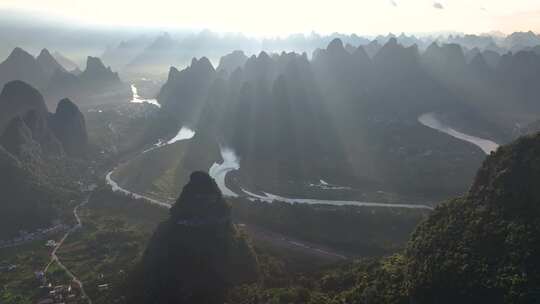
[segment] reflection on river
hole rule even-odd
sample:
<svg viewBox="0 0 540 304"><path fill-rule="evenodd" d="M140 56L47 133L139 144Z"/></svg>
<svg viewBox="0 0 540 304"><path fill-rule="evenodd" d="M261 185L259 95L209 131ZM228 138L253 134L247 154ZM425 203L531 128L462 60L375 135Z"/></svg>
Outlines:
<svg viewBox="0 0 540 304"><path fill-rule="evenodd" d="M111 186L111 190L114 192L121 193L127 196L134 197L132 198L138 199L142 199L152 204L167 208L170 208L171 204L169 203L159 201L146 196L135 193L123 188L119 186L117 182L112 179L112 175L114 171L113 169L112 171L108 172L106 176L106 181L109 186Z"/></svg>
<svg viewBox="0 0 540 304"><path fill-rule="evenodd" d="M111 186L112 191L121 193L125 195L133 197L137 199L143 199L149 202L160 206L170 208L171 204L167 202L162 202L140 194L135 193L121 187L117 182L112 179L112 175L116 168L106 174L106 180L107 184ZM181 127L177 134L172 138L166 142L161 140L152 147L141 152L146 153L164 146L176 143L176 142L193 138L195 134L195 131L187 127Z"/></svg>
<svg viewBox="0 0 540 304"><path fill-rule="evenodd" d="M226 185L225 180L227 173L234 170L238 170L240 167L239 159L236 154L232 149L221 147L220 150L221 156L223 160L222 164L215 163L210 167L209 171L209 175L214 178L217 184L224 196L235 197L239 196L235 192L229 189Z"/></svg>
<svg viewBox="0 0 540 304"><path fill-rule="evenodd" d="M135 103L148 103L154 105L158 107L162 107L156 99L146 99L142 98L138 95L138 91L135 85L131 83L132 98L130 101L130 102Z"/></svg>
<svg viewBox="0 0 540 304"><path fill-rule="evenodd" d="M321 204L336 205L336 206L349 205L373 207L407 208L420 209L433 209L431 206L414 204L379 203L373 202L351 201L339 200L326 200L306 198L290 198L263 192L263 195L257 194L241 188L242 193L240 195L227 187L225 180L228 172L240 169L240 160L233 149L225 147L220 147L221 157L223 161L220 163L215 162L209 169L209 174L215 181L224 196L231 197L246 196L250 199L255 199L268 202L279 201L290 203ZM106 181L111 187L113 191L122 193L137 198L145 199L151 203L165 207L170 207L170 203L158 201L149 197L135 193L121 187L112 178L113 170L106 175ZM166 142L162 141L150 149L143 151L143 153L183 140L191 139L195 135L195 131L183 126L174 138ZM327 186L331 185L321 180L321 184ZM334 190L330 188L327 190Z"/></svg>
<svg viewBox="0 0 540 304"><path fill-rule="evenodd" d="M194 137L195 133L196 132L191 129L183 126L174 137L167 141L166 142L161 139L151 147L143 151L142 153L146 153L158 148L175 143L179 141L190 139Z"/></svg>
<svg viewBox="0 0 540 304"><path fill-rule="evenodd" d="M473 144L479 147L485 153L489 155L492 152L496 150L499 146L498 144L490 140L477 137L460 132L451 127L446 125L442 122L436 117L435 113L426 113L419 116L418 120L421 124L425 126L439 131L449 135L453 137Z"/></svg>
<svg viewBox="0 0 540 304"><path fill-rule="evenodd" d="M171 139L166 143L168 144L172 144L179 141L184 140L190 139L194 137L195 133L196 132L187 127L181 127L181 128L176 135L176 136Z"/></svg>
<svg viewBox="0 0 540 304"><path fill-rule="evenodd" d="M338 206L349 205L375 207L407 208L418 209L434 209L430 206L414 204L397 204L355 201L333 200L327 200L303 198L290 198L263 192L264 195L258 195L242 188L242 195L251 199L265 201L265 202L280 201L288 203L323 204L334 205ZM239 158L232 149L226 148L221 148L221 153L223 160L222 164L215 163L212 165L209 171L210 176L214 178L219 188L225 196L234 197L238 197L239 195L227 187L225 180L227 173L234 170L239 170L240 167Z"/></svg>
<svg viewBox="0 0 540 304"><path fill-rule="evenodd" d="M418 209L426 209L431 210L434 208L426 205L412 204L405 204L385 203L367 202L357 201L335 200L307 199L309 198L289 198L268 193L263 192L264 195L259 195L248 191L244 189L241 190L251 198L267 202L278 201L289 203L318 204L323 204L339 206L350 205L358 206L375 207L403 208Z"/></svg>

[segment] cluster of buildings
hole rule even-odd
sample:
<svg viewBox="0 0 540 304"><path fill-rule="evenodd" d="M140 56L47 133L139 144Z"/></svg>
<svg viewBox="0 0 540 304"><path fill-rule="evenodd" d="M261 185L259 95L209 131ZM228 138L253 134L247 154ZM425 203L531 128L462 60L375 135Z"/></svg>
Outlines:
<svg viewBox="0 0 540 304"><path fill-rule="evenodd" d="M76 304L85 303L81 298L78 292L70 285L62 285L52 286L48 285L42 287L43 291L48 294L43 297L39 300L38 300L37 304Z"/></svg>
<svg viewBox="0 0 540 304"><path fill-rule="evenodd" d="M0 263L0 273L13 271L17 269L17 265L13 264Z"/></svg>
<svg viewBox="0 0 540 304"><path fill-rule="evenodd" d="M18 246L31 241L43 239L47 236L55 234L60 232L69 229L68 225L58 223L53 226L46 228L39 229L33 232L19 231L19 236L10 240L0 240L0 249L5 248Z"/></svg>
<svg viewBox="0 0 540 304"><path fill-rule="evenodd" d="M40 299L35 303L40 304L76 304L87 303L81 298L81 294L77 284L73 283L65 285L54 285L47 280L46 276L41 270L35 273L36 278L40 283Z"/></svg>

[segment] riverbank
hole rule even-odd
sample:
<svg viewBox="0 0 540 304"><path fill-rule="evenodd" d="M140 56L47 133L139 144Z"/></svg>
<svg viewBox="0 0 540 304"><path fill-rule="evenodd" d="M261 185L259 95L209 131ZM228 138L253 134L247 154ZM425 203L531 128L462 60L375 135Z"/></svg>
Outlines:
<svg viewBox="0 0 540 304"><path fill-rule="evenodd" d="M438 131L446 134L453 137L472 144L480 148L484 153L488 155L492 152L496 150L500 146L495 142L490 140L463 133L450 126L447 125L439 119L436 114L437 113L424 113L418 117L418 122L427 127Z"/></svg>

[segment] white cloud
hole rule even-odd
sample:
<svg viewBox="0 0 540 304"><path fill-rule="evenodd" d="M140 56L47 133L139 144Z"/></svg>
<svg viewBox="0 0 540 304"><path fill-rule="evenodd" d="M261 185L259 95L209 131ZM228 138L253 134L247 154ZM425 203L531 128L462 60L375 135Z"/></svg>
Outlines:
<svg viewBox="0 0 540 304"><path fill-rule="evenodd" d="M201 29L206 28L220 32L241 32L251 35L260 35L269 36L303 32L308 33L314 31L322 33L338 32L364 34L382 34L390 32L405 32L409 33L447 31L455 31L473 33L480 33L503 28L523 28L540 23L531 17L526 18L518 17L526 13L540 11L540 0L534 0L457 0L406 0L342 0L324 1L302 0L275 0L271 1L255 0L185 0L161 0L143 1L121 0L0 0L0 8L29 10L42 17L59 19L68 18L86 24L93 24L110 26L165 27L175 27L187 29ZM489 13L480 10L489 3ZM440 10L441 14L433 14L434 9ZM538 26L530 29L538 31ZM504 21L504 27L499 24Z"/></svg>

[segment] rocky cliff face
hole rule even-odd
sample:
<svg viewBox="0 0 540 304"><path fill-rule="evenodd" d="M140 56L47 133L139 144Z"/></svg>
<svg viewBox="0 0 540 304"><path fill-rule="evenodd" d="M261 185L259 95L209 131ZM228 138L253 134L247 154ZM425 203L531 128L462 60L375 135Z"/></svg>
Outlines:
<svg viewBox="0 0 540 304"><path fill-rule="evenodd" d="M46 74L40 65L33 56L22 49L17 47L12 52L4 62L0 63L0 87L4 86L7 82L14 80L22 80L36 87L40 87L46 83Z"/></svg>
<svg viewBox="0 0 540 304"><path fill-rule="evenodd" d="M224 296L228 288L234 285L256 280L257 268L255 257L245 239L238 234L230 219L230 208L225 201L214 180L204 172L194 172L175 205L171 208L170 218L159 226L149 244L142 260L132 278L133 283L129 303L223 303Z"/></svg>
<svg viewBox="0 0 540 304"><path fill-rule="evenodd" d="M29 152L25 147L35 146L34 142L38 143L41 147L42 151L52 156L58 156L62 155L63 151L61 144L51 131L48 120L49 114L42 96L38 91L29 85L21 81L13 81L5 85L0 96L0 134L2 138L1 144L12 153L19 157L19 152ZM18 146L13 145L17 142Z"/></svg>
<svg viewBox="0 0 540 304"><path fill-rule="evenodd" d="M55 157L62 156L66 151L70 156L79 157L84 156L87 147L88 141L84 117L75 104L67 99L60 100L55 114L50 114L40 93L29 85L21 81L14 81L7 84L0 95L0 145L17 157L34 162L43 157Z"/></svg>

